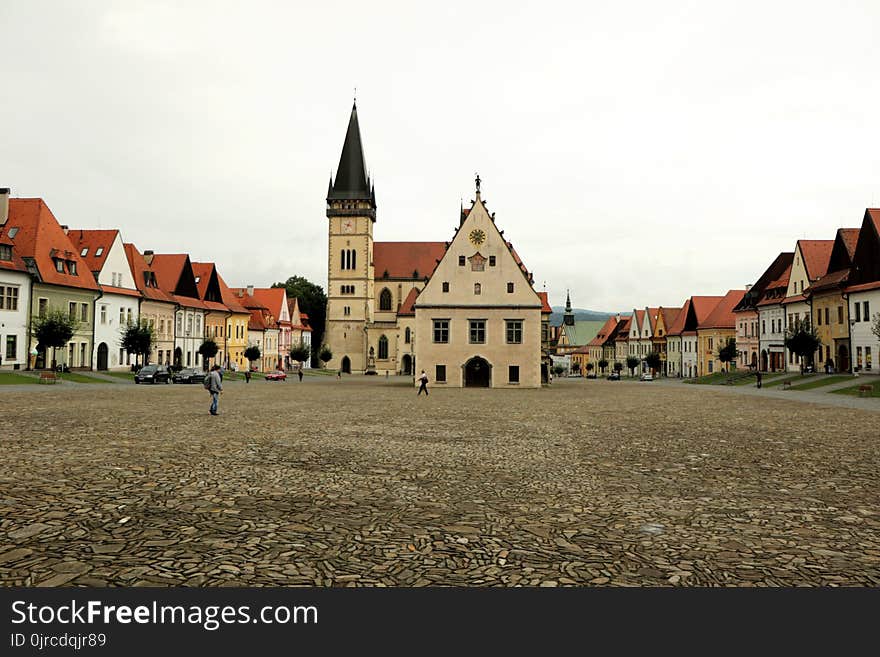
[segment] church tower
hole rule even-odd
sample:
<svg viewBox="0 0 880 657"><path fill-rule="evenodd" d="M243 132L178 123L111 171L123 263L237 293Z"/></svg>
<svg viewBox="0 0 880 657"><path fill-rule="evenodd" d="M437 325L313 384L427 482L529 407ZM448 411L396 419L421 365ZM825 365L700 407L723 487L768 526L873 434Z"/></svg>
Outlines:
<svg viewBox="0 0 880 657"><path fill-rule="evenodd" d="M355 103L352 109L335 179L331 177L327 195L328 241L329 245L326 329L324 341L333 353L333 358L326 366L346 372L363 372L366 366L367 342L365 327L373 318L374 281L373 262L373 225L376 220L376 203L374 189L367 173Z"/></svg>

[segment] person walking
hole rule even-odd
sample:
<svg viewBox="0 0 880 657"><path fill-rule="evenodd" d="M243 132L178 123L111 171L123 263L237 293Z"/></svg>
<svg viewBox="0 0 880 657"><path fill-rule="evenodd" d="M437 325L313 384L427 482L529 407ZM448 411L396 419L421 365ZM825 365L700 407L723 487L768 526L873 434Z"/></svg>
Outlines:
<svg viewBox="0 0 880 657"><path fill-rule="evenodd" d="M205 386L211 396L211 403L209 411L211 415L218 415L218 406L219 396L222 391L222 384L219 372L219 366L214 364L206 379Z"/></svg>
<svg viewBox="0 0 880 657"><path fill-rule="evenodd" d="M762 388L762 373L759 369L756 374L757 384L757 388L760 389Z"/></svg>
<svg viewBox="0 0 880 657"><path fill-rule="evenodd" d="M300 369L298 371L298 378L300 382L302 381L303 377L303 372L301 366Z"/></svg>
<svg viewBox="0 0 880 657"><path fill-rule="evenodd" d="M251 379L251 372L249 368L248 368L245 373L246 384L247 383L249 383Z"/></svg>
<svg viewBox="0 0 880 657"><path fill-rule="evenodd" d="M427 386L428 381L428 377L424 370L422 370L421 374L418 379L420 383L420 386L417 395L418 396L424 391L427 397L428 393Z"/></svg>

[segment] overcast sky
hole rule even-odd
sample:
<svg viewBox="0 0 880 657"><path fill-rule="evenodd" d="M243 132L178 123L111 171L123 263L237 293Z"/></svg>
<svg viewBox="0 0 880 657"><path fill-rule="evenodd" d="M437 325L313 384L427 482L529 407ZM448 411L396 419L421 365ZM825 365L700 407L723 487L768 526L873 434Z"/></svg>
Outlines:
<svg viewBox="0 0 880 657"><path fill-rule="evenodd" d="M0 186L12 186L14 196L42 196L60 221L74 227L117 227L142 250L190 253L193 260L215 260L229 285L267 285L297 273L327 287L326 196L328 178L338 162L355 86L367 164L377 187L378 215L374 236L381 241L449 240L457 223L460 200L470 204L475 171L482 177L484 200L554 305L562 304L570 287L574 306L602 310L679 304L690 294L719 294L755 281L779 251L793 249L796 238L831 239L837 227L858 227L867 206L880 205L880 2L861 2L441 2L74 2L0 1Z"/></svg>

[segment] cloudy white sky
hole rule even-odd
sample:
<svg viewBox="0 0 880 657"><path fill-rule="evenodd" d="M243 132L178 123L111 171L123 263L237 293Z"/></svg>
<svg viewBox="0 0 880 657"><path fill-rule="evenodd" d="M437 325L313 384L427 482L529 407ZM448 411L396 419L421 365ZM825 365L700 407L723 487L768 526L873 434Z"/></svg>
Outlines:
<svg viewBox="0 0 880 657"><path fill-rule="evenodd" d="M754 281L779 251L792 249L797 238L831 239L837 226L859 226L865 207L880 205L880 2L860 2L441 2L119 2L0 1L0 186L12 186L14 196L41 196L70 227L117 227L141 249L190 253L194 260L214 260L230 285L265 285L298 273L327 286L325 196L329 175L337 165L355 86L366 155L378 194L377 240L447 240L456 225L460 200L473 198L473 173L479 172L488 206L555 305L563 302L567 287L578 307L609 310L680 303L690 294L713 294Z"/></svg>

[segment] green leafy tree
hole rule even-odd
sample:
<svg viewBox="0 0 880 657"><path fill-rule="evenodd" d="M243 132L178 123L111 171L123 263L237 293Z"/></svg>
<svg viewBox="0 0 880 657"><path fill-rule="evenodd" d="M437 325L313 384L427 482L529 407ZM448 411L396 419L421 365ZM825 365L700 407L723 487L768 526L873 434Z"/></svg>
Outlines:
<svg viewBox="0 0 880 657"><path fill-rule="evenodd" d="M728 365L729 369L729 364L735 361L737 354L737 346L735 338L728 338L724 344L719 346L717 353L718 359L724 364Z"/></svg>
<svg viewBox="0 0 880 657"><path fill-rule="evenodd" d="M63 348L71 339L79 324L72 316L58 309L49 309L44 316L36 318L32 321L31 332L37 343L45 349L50 348L56 349ZM53 351L52 370L56 367Z"/></svg>
<svg viewBox="0 0 880 657"><path fill-rule="evenodd" d="M333 354L331 350L327 345L323 345L318 353L319 360L322 362L324 367L326 367L326 364L333 358Z"/></svg>
<svg viewBox="0 0 880 657"><path fill-rule="evenodd" d="M609 363L608 359L602 358L597 363L602 373L604 373L605 369L608 367Z"/></svg>
<svg viewBox="0 0 880 657"><path fill-rule="evenodd" d="M630 372L630 376L634 376L634 370L639 366L640 362L639 358L632 356L628 356L626 359L626 365Z"/></svg>
<svg viewBox="0 0 880 657"><path fill-rule="evenodd" d="M587 372L592 372L595 368L594 364L590 362L591 363L587 363L586 368Z"/></svg>
<svg viewBox="0 0 880 657"><path fill-rule="evenodd" d="M575 374L580 372L580 362L576 362L572 364L572 370Z"/></svg>
<svg viewBox="0 0 880 657"><path fill-rule="evenodd" d="M244 353L244 357L250 362L249 369L253 369L253 363L261 358L261 351L258 345L251 345L245 349Z"/></svg>
<svg viewBox="0 0 880 657"><path fill-rule="evenodd" d="M644 359L646 363L653 373L659 372L661 365L662 361L659 353L652 351L647 354Z"/></svg>
<svg viewBox="0 0 880 657"><path fill-rule="evenodd" d="M285 287L288 297L297 297L301 313L305 312L309 317L309 324L312 329L312 355L315 359L319 359L319 351L318 346L323 343L326 315L327 297L322 287L315 284L303 277L296 275L289 278L284 282L276 282L272 287Z"/></svg>
<svg viewBox="0 0 880 657"><path fill-rule="evenodd" d="M565 367L561 365L558 364L553 366L553 371L557 376L557 377L561 376L564 371L565 371Z"/></svg>
<svg viewBox="0 0 880 657"><path fill-rule="evenodd" d="M613 365L613 370L619 374L622 370L624 366L623 365L623 364L619 362L615 362Z"/></svg>
<svg viewBox="0 0 880 657"><path fill-rule="evenodd" d="M208 338L203 341L198 350L198 353L202 355L204 365L207 369L208 362L216 356L219 350L217 343L212 338Z"/></svg>
<svg viewBox="0 0 880 657"><path fill-rule="evenodd" d="M289 355L292 360L302 363L310 358L310 348L301 341L292 346L289 352Z"/></svg>
<svg viewBox="0 0 880 657"><path fill-rule="evenodd" d="M799 319L789 328L785 332L784 344L787 349L801 358L801 372L803 373L804 363L812 364L815 353L821 342L816 330L808 319Z"/></svg>
<svg viewBox="0 0 880 657"><path fill-rule="evenodd" d="M148 363L148 360L156 341L154 330L146 321L139 322L128 322L125 326L120 329L120 339L119 344L128 353L135 354L135 363L137 364L138 357L142 357L144 365Z"/></svg>

